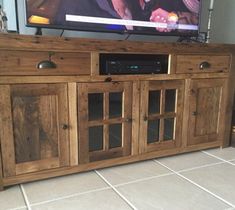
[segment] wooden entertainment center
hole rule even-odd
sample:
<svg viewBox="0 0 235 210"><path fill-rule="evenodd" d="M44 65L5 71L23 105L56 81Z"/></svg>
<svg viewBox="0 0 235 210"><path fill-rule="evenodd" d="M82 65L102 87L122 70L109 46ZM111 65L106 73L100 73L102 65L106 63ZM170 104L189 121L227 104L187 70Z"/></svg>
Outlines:
<svg viewBox="0 0 235 210"><path fill-rule="evenodd" d="M225 147L229 145L234 90L235 46L219 44L177 43L160 43L124 41L92 40L88 39L0 34L0 189L11 185L111 166L159 157L204 149L218 147ZM168 55L168 68L166 74L101 75L100 74L100 53Z"/></svg>

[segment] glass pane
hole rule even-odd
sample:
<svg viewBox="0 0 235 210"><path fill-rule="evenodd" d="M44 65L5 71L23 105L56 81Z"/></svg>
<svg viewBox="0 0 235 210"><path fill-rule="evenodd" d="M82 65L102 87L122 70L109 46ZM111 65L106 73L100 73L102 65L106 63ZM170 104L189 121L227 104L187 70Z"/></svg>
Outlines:
<svg viewBox="0 0 235 210"><path fill-rule="evenodd" d="M111 124L113 125L109 125L109 146L110 150L112 148L121 147L122 145L122 124Z"/></svg>
<svg viewBox="0 0 235 210"><path fill-rule="evenodd" d="M103 119L103 94L101 93L91 93L93 94L88 94L88 110L89 120L96 120Z"/></svg>
<svg viewBox="0 0 235 210"><path fill-rule="evenodd" d="M165 112L175 112L176 95L176 90L174 89L168 89L170 90L166 90L165 93Z"/></svg>
<svg viewBox="0 0 235 210"><path fill-rule="evenodd" d="M97 126L93 127L89 127L89 152L100 150L103 150L103 126Z"/></svg>
<svg viewBox="0 0 235 210"><path fill-rule="evenodd" d="M122 92L119 92L115 93L109 93L109 118L113 118L122 117Z"/></svg>
<svg viewBox="0 0 235 210"><path fill-rule="evenodd" d="M148 106L149 114L153 114L160 113L160 97L161 91L159 90L157 91L150 91L149 94L149 104Z"/></svg>
<svg viewBox="0 0 235 210"><path fill-rule="evenodd" d="M164 139L162 140L166 141L169 140L173 140L174 138L174 118L170 118L168 119L164 119Z"/></svg>
<svg viewBox="0 0 235 210"><path fill-rule="evenodd" d="M156 119L158 120L149 120L148 123L147 137L147 141L148 145L150 143L158 142L159 140L159 131L160 123L160 119Z"/></svg>

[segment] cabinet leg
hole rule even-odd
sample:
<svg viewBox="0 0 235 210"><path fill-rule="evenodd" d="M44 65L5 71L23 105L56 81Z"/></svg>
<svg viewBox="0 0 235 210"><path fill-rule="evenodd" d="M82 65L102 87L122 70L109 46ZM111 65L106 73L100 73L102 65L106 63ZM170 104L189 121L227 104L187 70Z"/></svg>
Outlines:
<svg viewBox="0 0 235 210"><path fill-rule="evenodd" d="M1 177L0 178L0 191L3 191L4 190L3 181Z"/></svg>
<svg viewBox="0 0 235 210"><path fill-rule="evenodd" d="M0 186L0 192L3 191L4 191L4 187L2 186Z"/></svg>

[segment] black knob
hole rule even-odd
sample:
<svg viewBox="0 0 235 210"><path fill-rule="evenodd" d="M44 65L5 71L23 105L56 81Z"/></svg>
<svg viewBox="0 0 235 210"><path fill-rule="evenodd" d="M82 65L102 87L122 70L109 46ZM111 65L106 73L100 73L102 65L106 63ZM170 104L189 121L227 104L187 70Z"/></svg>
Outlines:
<svg viewBox="0 0 235 210"><path fill-rule="evenodd" d="M70 127L66 124L63 124L62 127L62 129L66 130Z"/></svg>
<svg viewBox="0 0 235 210"><path fill-rule="evenodd" d="M105 82L111 82L112 80L112 78L111 77L107 77L105 80Z"/></svg>
<svg viewBox="0 0 235 210"><path fill-rule="evenodd" d="M195 110L192 114L193 116L197 116L198 114Z"/></svg>
<svg viewBox="0 0 235 210"><path fill-rule="evenodd" d="M145 115L143 120L145 121L148 121L148 117L146 116Z"/></svg>
<svg viewBox="0 0 235 210"><path fill-rule="evenodd" d="M207 69L211 67L211 64L209 62L205 61L201 63L200 63L199 67L201 71L202 70Z"/></svg>
<svg viewBox="0 0 235 210"><path fill-rule="evenodd" d="M127 118L125 121L125 122L130 123L132 122L132 119L131 118Z"/></svg>

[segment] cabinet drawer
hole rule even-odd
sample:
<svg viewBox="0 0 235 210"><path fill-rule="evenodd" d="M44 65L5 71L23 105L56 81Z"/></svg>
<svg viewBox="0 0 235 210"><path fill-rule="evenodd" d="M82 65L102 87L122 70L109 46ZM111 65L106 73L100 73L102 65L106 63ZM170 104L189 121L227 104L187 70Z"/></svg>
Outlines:
<svg viewBox="0 0 235 210"><path fill-rule="evenodd" d="M231 59L229 55L202 55L204 56L196 55L178 55L176 56L177 62L176 73L201 73L206 72L204 73L215 72L228 72L230 67L230 61Z"/></svg>
<svg viewBox="0 0 235 210"><path fill-rule="evenodd" d="M0 51L0 75L89 75L91 71L91 57L90 53L82 52L75 53L63 52L46 52L24 51L7 51L3 50L5 51ZM49 60L49 57L51 57L51 61L56 64L55 68L50 68L48 67L39 69L38 65L40 62Z"/></svg>

